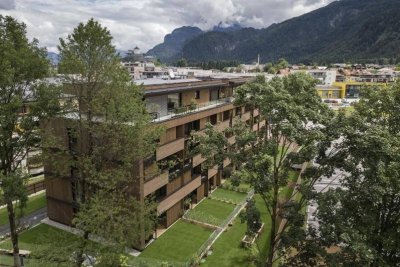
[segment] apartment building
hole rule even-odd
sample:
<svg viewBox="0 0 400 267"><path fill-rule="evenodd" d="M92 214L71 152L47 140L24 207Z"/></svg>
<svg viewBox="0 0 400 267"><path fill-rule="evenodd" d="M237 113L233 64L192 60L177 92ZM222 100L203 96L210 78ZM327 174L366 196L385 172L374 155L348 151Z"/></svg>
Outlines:
<svg viewBox="0 0 400 267"><path fill-rule="evenodd" d="M233 105L233 93L236 87L242 85L252 78L238 77L236 78L208 78L207 80L191 79L170 80L150 79L136 82L144 86L147 109L153 115L154 123L165 125L166 132L160 137L159 145L154 154L137 163L137 175L140 179L134 186L137 199L141 201L151 197L157 200L158 228L167 228L182 216L188 203L196 203L208 195L213 188L221 184L223 177L223 169L230 165L227 159L222 166L216 166L207 170L202 170L202 163L206 160L200 156L189 153L190 147L190 132L195 131L202 131L208 122L215 126L218 130L222 130L229 126L233 117L240 118L250 124L250 110L246 107L237 107ZM50 177L53 172L51 164L45 164L48 217L53 220L70 226L76 210L76 204L72 173L69 166L63 166L63 177ZM52 122L52 127L58 136L62 137L65 149L69 149L71 142L64 119L57 119ZM254 113L256 123L252 126L254 131L258 131L266 123L259 120L259 115L256 109ZM142 250L150 237L142 236L138 248ZM231 136L229 140L232 145L235 141L235 137ZM166 164L173 161L175 165Z"/></svg>
<svg viewBox="0 0 400 267"><path fill-rule="evenodd" d="M336 80L337 73L336 70L313 69L310 69L306 70L292 70L290 71L294 73L297 72L304 72L311 76L312 77L317 80L318 84L318 85L331 86Z"/></svg>

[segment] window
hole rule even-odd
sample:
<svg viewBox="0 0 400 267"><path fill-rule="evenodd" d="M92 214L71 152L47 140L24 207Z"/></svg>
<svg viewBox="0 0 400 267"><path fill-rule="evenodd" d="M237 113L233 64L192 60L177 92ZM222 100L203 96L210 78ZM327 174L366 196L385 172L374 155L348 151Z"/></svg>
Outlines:
<svg viewBox="0 0 400 267"><path fill-rule="evenodd" d="M199 131L200 129L200 120L195 120L197 121L188 122L190 123L185 124L185 134L186 136L190 135L191 131Z"/></svg>
<svg viewBox="0 0 400 267"><path fill-rule="evenodd" d="M177 108L181 106L181 94L177 93L176 94L172 94L168 95L167 102L168 109L172 109Z"/></svg>
<svg viewBox="0 0 400 267"><path fill-rule="evenodd" d="M226 110L228 111L224 111L223 114L223 121L229 120L230 118L230 110Z"/></svg>
<svg viewBox="0 0 400 267"><path fill-rule="evenodd" d="M209 118L209 122L213 125L217 124L217 114L213 114L215 115L211 115Z"/></svg>
<svg viewBox="0 0 400 267"><path fill-rule="evenodd" d="M198 91L195 91L195 99L200 99L200 90L196 90Z"/></svg>

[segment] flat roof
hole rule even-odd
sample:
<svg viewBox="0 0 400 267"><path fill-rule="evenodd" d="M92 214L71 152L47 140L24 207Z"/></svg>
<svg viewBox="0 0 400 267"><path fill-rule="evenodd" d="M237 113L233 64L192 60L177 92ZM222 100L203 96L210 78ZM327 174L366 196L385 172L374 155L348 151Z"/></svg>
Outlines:
<svg viewBox="0 0 400 267"><path fill-rule="evenodd" d="M150 78L148 79L140 79L134 80L134 83L140 85L142 84L146 86L147 85L153 85L172 84L184 83L193 82L199 82L202 80L193 78L189 79L173 79L169 80L158 78Z"/></svg>

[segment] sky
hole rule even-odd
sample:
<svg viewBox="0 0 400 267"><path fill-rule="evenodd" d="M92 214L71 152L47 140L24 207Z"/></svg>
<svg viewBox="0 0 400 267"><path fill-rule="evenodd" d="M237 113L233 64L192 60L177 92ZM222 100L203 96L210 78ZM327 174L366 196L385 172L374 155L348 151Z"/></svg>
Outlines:
<svg viewBox="0 0 400 267"><path fill-rule="evenodd" d="M183 26L196 26L204 30L210 29L221 22L228 25L234 23L247 27L262 28L311 11L326 5L334 0L0 0L0 14L12 16L27 25L28 38L39 38L40 45L47 47L49 51L56 52L59 39L67 37L80 22L84 22L93 17L109 29L114 38L113 42L117 49L128 50L137 46L144 52L163 41L164 36L176 28Z"/></svg>

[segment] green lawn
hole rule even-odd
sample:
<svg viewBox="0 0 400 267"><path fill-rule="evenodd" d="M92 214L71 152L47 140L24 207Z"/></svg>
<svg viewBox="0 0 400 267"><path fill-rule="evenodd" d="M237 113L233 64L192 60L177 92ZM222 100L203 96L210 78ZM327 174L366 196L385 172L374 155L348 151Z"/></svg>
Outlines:
<svg viewBox="0 0 400 267"><path fill-rule="evenodd" d="M185 262L194 255L204 242L208 239L212 232L211 230L195 224L180 220L171 227L167 231L151 244L140 254L139 258L150 258L164 261L181 262Z"/></svg>
<svg viewBox="0 0 400 267"><path fill-rule="evenodd" d="M250 184L246 183L240 183L240 185L235 188L238 188L239 189L247 192L251 190L251 188ZM228 187L232 186L231 181L228 179L224 182L223 186L228 186Z"/></svg>
<svg viewBox="0 0 400 267"><path fill-rule="evenodd" d="M255 266L250 257L250 251L240 246L241 240L244 236L246 231L246 223L241 223L238 217L234 222L233 226L221 235L213 245L213 254L207 257L205 262L200 265L212 267L216 266L223 267L228 267ZM267 254L265 252L268 248L267 243L269 235L270 221L264 204L261 198L257 195L253 198L255 198L257 208L260 210L262 219L265 224L264 229L257 241L263 256Z"/></svg>
<svg viewBox="0 0 400 267"><path fill-rule="evenodd" d="M31 267L41 266L45 267L62 266L69 266L68 264L62 265L59 263L53 263L49 261L41 261L34 259L35 255L41 254L49 249L49 246L56 246L63 247L64 251L68 245L78 240L80 238L68 232L66 232L58 229L45 224L41 224L37 226L21 233L19 237L19 241L20 249L32 251L32 259L25 260L25 267ZM12 264L12 256L3 256L0 258L0 262L7 264ZM0 244L0 248L7 249L12 249L11 241L8 240Z"/></svg>
<svg viewBox="0 0 400 267"><path fill-rule="evenodd" d="M43 192L35 196L29 198L26 208L23 211L23 215L25 216L30 214L42 208L46 207L46 201L45 192ZM0 225L4 225L8 223L8 216L6 207L5 207L1 209L0 210Z"/></svg>
<svg viewBox="0 0 400 267"><path fill-rule="evenodd" d="M232 212L236 206L233 204L226 203L216 200L207 198L205 199L193 209L188 212L187 217L195 220L207 223L218 226L224 222Z"/></svg>
<svg viewBox="0 0 400 267"><path fill-rule="evenodd" d="M237 204L241 203L242 201L246 199L247 194L221 188L217 188L211 195L212 197L217 199L229 201L234 203Z"/></svg>

